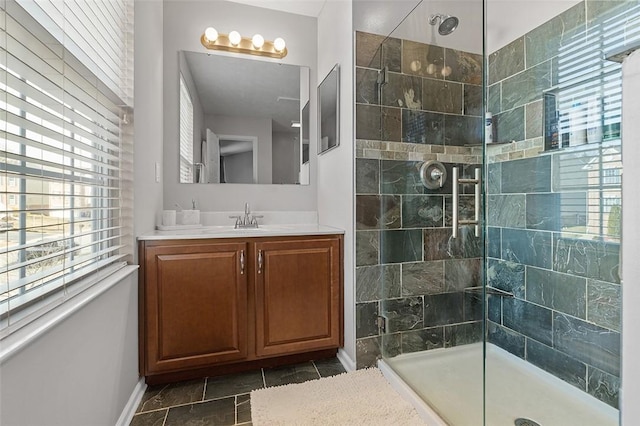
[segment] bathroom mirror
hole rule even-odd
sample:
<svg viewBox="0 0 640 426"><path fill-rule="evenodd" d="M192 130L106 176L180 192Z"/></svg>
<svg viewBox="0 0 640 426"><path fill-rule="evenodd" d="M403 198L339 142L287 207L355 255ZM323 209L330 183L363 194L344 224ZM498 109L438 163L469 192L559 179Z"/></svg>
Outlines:
<svg viewBox="0 0 640 426"><path fill-rule="evenodd" d="M303 108L309 101L309 67L256 59L249 59L213 54L179 51L180 101L179 105L180 127L180 183L245 183L268 184L309 184L308 157L304 159L305 143L302 136L308 133L309 120L304 118Z"/></svg>
<svg viewBox="0 0 640 426"><path fill-rule="evenodd" d="M337 63L334 67L324 79L318 87L318 133L318 153L321 154L339 145L339 119L339 66Z"/></svg>

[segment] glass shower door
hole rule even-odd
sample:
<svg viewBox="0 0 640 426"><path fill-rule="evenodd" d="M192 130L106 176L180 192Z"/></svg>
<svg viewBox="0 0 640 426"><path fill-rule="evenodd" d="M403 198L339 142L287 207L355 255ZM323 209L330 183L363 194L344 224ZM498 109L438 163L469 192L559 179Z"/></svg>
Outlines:
<svg viewBox="0 0 640 426"><path fill-rule="evenodd" d="M457 237L452 237L454 214L454 169L459 174L457 218L463 223L475 218L476 186L463 182L475 179L475 169L482 171L482 21L461 20L458 24L474 35L470 41L438 34L439 26L444 23L448 32L453 27L451 17L466 7L482 17L482 1L461 3L452 2L444 11L425 1L416 3L417 7L389 34L356 33L356 233L357 329L359 360L375 361L374 355L381 355L384 361L449 424L481 425L483 416L483 301L482 285L484 250L482 232L476 234L473 226L460 226Z"/></svg>
<svg viewBox="0 0 640 426"><path fill-rule="evenodd" d="M444 11L441 3L421 1L388 35L356 31L356 298L358 366L374 365L379 356L450 425L576 424L617 425L618 390L620 386L621 284L619 272L622 156L621 143L621 74L618 54L623 47L640 39L640 4L627 1L524 2L515 10L488 2L448 2ZM475 188L471 183L478 167L484 181L482 233L476 237L474 226L464 223L475 218ZM432 160L442 163L446 176L441 187L429 188L422 183L421 169ZM458 235L453 238L454 166L465 183L458 185ZM437 27L450 16L459 17L458 30L443 36ZM491 144L486 144L485 121L491 112ZM536 27L525 31L519 22L531 22L533 15L540 18ZM479 46L465 45L458 35L467 32ZM487 28L483 28L479 16L487 16Z"/></svg>
<svg viewBox="0 0 640 426"><path fill-rule="evenodd" d="M622 154L620 134L621 120L621 64L604 59L639 34L637 2L584 2L556 3L556 11L537 27L508 41L496 42L500 35L487 28L488 53L487 110L493 114L494 143L486 145L487 179L487 331L485 379L486 425L510 425L517 421L533 421L545 425L618 425L618 391L620 384L621 288L619 275ZM550 9L533 3L508 17L514 25L528 17ZM488 4L489 23L506 18L501 10Z"/></svg>

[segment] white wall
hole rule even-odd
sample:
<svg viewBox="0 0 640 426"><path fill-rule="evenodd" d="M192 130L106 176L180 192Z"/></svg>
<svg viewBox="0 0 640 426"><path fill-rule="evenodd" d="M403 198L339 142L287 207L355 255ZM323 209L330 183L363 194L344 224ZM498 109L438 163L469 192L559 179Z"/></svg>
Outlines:
<svg viewBox="0 0 640 426"><path fill-rule="evenodd" d="M622 128L624 180L623 191L623 238L622 242L623 262L622 267L623 289L622 356L622 389L621 412L622 424L626 426L637 425L640 417L640 364L640 338L635 328L640 322L640 310L637 305L640 300L640 287L637 282L640 275L640 263L635 260L635 254L640 252L640 223L637 219L640 214L640 195L635 184L640 178L640 169L637 165L640 160L640 101L637 95L640 91L640 51L635 51L623 64L623 124Z"/></svg>
<svg viewBox="0 0 640 426"><path fill-rule="evenodd" d="M245 152L236 154L224 156L223 166L225 182L234 183L253 183L253 152Z"/></svg>
<svg viewBox="0 0 640 426"><path fill-rule="evenodd" d="M318 206L319 220L321 224L338 227L345 230L344 277L344 328L345 351L355 363L355 333L354 234L354 200L355 196L354 173L355 152L354 143L354 119L353 72L354 68L353 59L352 2L342 1L327 1L318 19L318 73L320 82L337 62L340 66L340 145L318 157ZM316 141L312 140L312 151L316 150Z"/></svg>
<svg viewBox="0 0 640 426"><path fill-rule="evenodd" d="M300 158L300 149L299 138L290 133L273 132L272 149L273 154L272 157L273 166L272 173L272 182L278 184L285 182L290 183L298 181Z"/></svg>
<svg viewBox="0 0 640 426"><path fill-rule="evenodd" d="M261 118L213 116L207 115L205 118L205 125L218 136L252 136L258 139L257 146L258 168L258 183L271 183L272 179L272 123L270 119L261 119ZM218 189L207 185L206 189L213 190ZM239 206L232 206L237 209ZM244 205L244 201L240 204Z"/></svg>
<svg viewBox="0 0 640 426"><path fill-rule="evenodd" d="M316 47L316 19L308 17L221 1L192 1L164 0L164 34L163 38L164 54L164 114L163 118L164 140L164 204L168 209L177 202L183 205L191 205L191 199L197 199L199 208L203 210L236 211L242 210L244 202L250 202L253 210L316 210L315 154L312 159L311 186L289 185L228 185L178 184L178 111L177 107L178 91L178 50L186 50L200 52L208 51L200 44L200 37L206 26L214 26L220 33L228 33L234 29L245 35L260 33L269 41L281 35L287 42L288 55L278 62L311 67L311 88L315 87L317 54ZM311 114L315 117L315 91L311 90ZM310 131L315 135L316 131L314 122ZM159 50L156 43L155 53ZM245 54L248 60L253 58Z"/></svg>
<svg viewBox="0 0 640 426"><path fill-rule="evenodd" d="M163 6L161 1L135 0L134 56L134 103L134 232L136 236L154 230L156 222L156 215L162 208L163 191L162 180L163 148L163 129L161 124L163 120L163 95L162 91L163 75L163 51L157 47L158 40L162 39ZM156 163L159 169L160 179L156 183Z"/></svg>
<svg viewBox="0 0 640 426"><path fill-rule="evenodd" d="M112 426L118 420L138 381L137 308L137 273L133 273L97 298L38 338L1 365L0 396L0 424L7 426L45 425L76 426L97 425Z"/></svg>

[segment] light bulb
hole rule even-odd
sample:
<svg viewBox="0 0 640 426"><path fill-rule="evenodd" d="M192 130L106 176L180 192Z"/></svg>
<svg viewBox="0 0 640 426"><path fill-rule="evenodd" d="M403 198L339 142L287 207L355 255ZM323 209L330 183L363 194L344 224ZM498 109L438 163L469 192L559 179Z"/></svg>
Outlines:
<svg viewBox="0 0 640 426"><path fill-rule="evenodd" d="M216 29L212 27L207 27L204 34L205 35L205 39L209 42L214 42L216 41L218 37L218 33Z"/></svg>
<svg viewBox="0 0 640 426"><path fill-rule="evenodd" d="M241 36L239 32L235 31L231 31L228 36L229 40L229 41L232 45L236 46L240 43L241 39Z"/></svg>
<svg viewBox="0 0 640 426"><path fill-rule="evenodd" d="M252 43L254 47L254 48L259 49L264 45L264 38L259 34L255 34L252 38Z"/></svg>
<svg viewBox="0 0 640 426"><path fill-rule="evenodd" d="M283 39L279 37L275 39L273 43L274 49L278 52L283 52L286 46L284 39Z"/></svg>

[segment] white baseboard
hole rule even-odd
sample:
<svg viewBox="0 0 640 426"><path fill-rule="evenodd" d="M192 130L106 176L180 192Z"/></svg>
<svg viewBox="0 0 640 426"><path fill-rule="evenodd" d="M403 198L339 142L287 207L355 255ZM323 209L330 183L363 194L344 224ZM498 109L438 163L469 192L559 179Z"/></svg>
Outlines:
<svg viewBox="0 0 640 426"><path fill-rule="evenodd" d="M357 366L356 367L356 362L349 356L343 348L340 348L338 351L336 356L341 363L347 372L348 371L355 371Z"/></svg>
<svg viewBox="0 0 640 426"><path fill-rule="evenodd" d="M147 387L144 378L140 378L138 382L134 388L132 393L119 418L116 423L116 426L128 426L131 422L140 403Z"/></svg>

